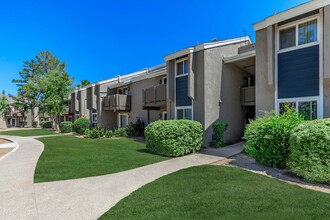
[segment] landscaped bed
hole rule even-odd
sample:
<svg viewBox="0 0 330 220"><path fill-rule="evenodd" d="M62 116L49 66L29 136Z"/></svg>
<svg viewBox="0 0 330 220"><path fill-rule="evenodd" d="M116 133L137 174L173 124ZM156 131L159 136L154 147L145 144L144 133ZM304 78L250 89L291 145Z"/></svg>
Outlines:
<svg viewBox="0 0 330 220"><path fill-rule="evenodd" d="M40 138L39 140L43 142L45 146L45 148L38 162L34 178L34 182L45 182L72 179L96 176L114 173L136 168L150 164L159 162L168 159L161 156L151 154L146 152L145 144L127 138L95 139L78 138L73 136L58 136L54 137Z"/></svg>
<svg viewBox="0 0 330 220"><path fill-rule="evenodd" d="M301 220L306 219L329 219L330 213L330 195L305 189L282 182L278 180L245 171L238 168L219 166L201 166L180 171L161 178L143 187L121 201L114 207L101 217L101 219L230 219L297 219Z"/></svg>
<svg viewBox="0 0 330 220"><path fill-rule="evenodd" d="M0 135L18 136L35 136L52 135L56 133L53 131L41 129L19 129L21 130L4 131L0 131Z"/></svg>

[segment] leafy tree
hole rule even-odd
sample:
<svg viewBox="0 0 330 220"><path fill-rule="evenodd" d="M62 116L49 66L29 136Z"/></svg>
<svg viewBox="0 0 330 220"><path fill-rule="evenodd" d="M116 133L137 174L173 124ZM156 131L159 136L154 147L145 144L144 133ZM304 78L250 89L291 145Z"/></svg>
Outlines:
<svg viewBox="0 0 330 220"><path fill-rule="evenodd" d="M19 72L20 78L12 81L18 85L18 95L16 98L16 103L20 105L22 109L31 110L31 125L39 113L35 111L38 108L44 112L54 116L58 115L59 103L62 103L61 99L63 92L58 88L62 86L64 91L68 90L67 85L71 86L72 81L66 72L66 64L62 62L54 55L49 51L42 51L36 55L34 60L24 62L23 70ZM67 83L63 81L63 77L68 79ZM53 92L59 92L59 95L51 94ZM59 84L58 79L63 85ZM50 106L54 104L54 107Z"/></svg>
<svg viewBox="0 0 330 220"><path fill-rule="evenodd" d="M89 85L92 83L90 81L86 80L82 80L77 86L77 87L81 88L79 87L84 87Z"/></svg>
<svg viewBox="0 0 330 220"><path fill-rule="evenodd" d="M2 97L0 99L0 114L1 116L5 114L6 112L10 110L9 103L7 97L5 95L5 91L2 92Z"/></svg>
<svg viewBox="0 0 330 220"><path fill-rule="evenodd" d="M44 112L48 113L48 114L53 116L53 120L55 123L55 128L58 129L60 115L62 114L68 98L71 91L71 87L73 80L64 69L58 70L60 69L55 69L46 74L43 79L42 88L43 94L42 105Z"/></svg>

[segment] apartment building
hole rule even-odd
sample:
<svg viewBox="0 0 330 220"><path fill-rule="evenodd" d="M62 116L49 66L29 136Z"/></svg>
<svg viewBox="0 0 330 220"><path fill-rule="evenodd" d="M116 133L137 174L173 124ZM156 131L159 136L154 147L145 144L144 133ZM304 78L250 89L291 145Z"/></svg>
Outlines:
<svg viewBox="0 0 330 220"><path fill-rule="evenodd" d="M72 102L75 118L84 116L91 119L92 126L98 125L109 129L126 126L129 122L134 122L140 117L146 124L161 119L168 120L190 119L200 121L204 128L204 146L208 145L213 133L212 124L217 121L227 122L229 126L224 138L226 144L240 141L243 135L246 124L257 116L262 116L264 112L274 110L278 113L282 113L285 104L289 104L307 119L330 117L330 62L326 62L330 54L330 0L315 0L269 17L253 25L256 32L256 41L253 45L249 37L243 37L224 40L217 40L193 46L165 56L166 64L153 68L99 82L76 91L72 95Z"/></svg>
<svg viewBox="0 0 330 220"><path fill-rule="evenodd" d="M74 110L74 119L81 117L85 117L91 120L91 126L99 126L110 129L125 127L131 122L135 123L138 119L142 120L147 124L160 119L166 119L166 85L167 81L166 76L166 65L161 65L130 74L116 77L103 81L98 82L77 90L71 94L71 109Z"/></svg>
<svg viewBox="0 0 330 220"><path fill-rule="evenodd" d="M184 49L164 57L167 64L168 91L167 108L168 118L173 120L186 119L191 119L201 122L204 128L204 146L208 146L208 142L211 140L213 132L212 124L217 121L227 122L229 126L224 138L224 143L232 143L240 141L243 135L245 126L245 115L241 100L241 89L244 85L244 79L247 72L234 64L224 64L224 58L237 55L240 48L251 45L251 41L249 37L243 37L225 40L216 40Z"/></svg>

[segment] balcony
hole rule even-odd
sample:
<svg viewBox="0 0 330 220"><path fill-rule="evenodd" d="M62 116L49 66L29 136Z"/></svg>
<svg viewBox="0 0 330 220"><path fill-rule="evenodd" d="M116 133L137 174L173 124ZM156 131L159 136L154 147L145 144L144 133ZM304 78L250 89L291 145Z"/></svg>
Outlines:
<svg viewBox="0 0 330 220"><path fill-rule="evenodd" d="M254 106L255 104L255 87L244 87L242 88L241 89L241 105L244 106Z"/></svg>
<svg viewBox="0 0 330 220"><path fill-rule="evenodd" d="M158 107L165 106L166 104L166 85L158 85L156 86L144 89L143 90L143 104L144 108L153 107Z"/></svg>
<svg viewBox="0 0 330 220"><path fill-rule="evenodd" d="M112 95L105 97L104 96L103 104L104 110L119 111L130 111L131 109L131 97L130 95L114 94L116 95Z"/></svg>

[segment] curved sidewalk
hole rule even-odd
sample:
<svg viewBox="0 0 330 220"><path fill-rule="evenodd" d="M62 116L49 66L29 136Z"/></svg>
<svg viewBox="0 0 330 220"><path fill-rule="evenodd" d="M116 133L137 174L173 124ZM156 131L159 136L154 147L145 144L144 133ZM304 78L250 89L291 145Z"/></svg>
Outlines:
<svg viewBox="0 0 330 220"><path fill-rule="evenodd" d="M29 137L0 136L1 137L8 138L16 142L19 146L15 152L0 160L0 219L4 220L7 219L38 219L38 213L36 205L34 186L33 179L35 168L38 160L45 146L40 142Z"/></svg>

